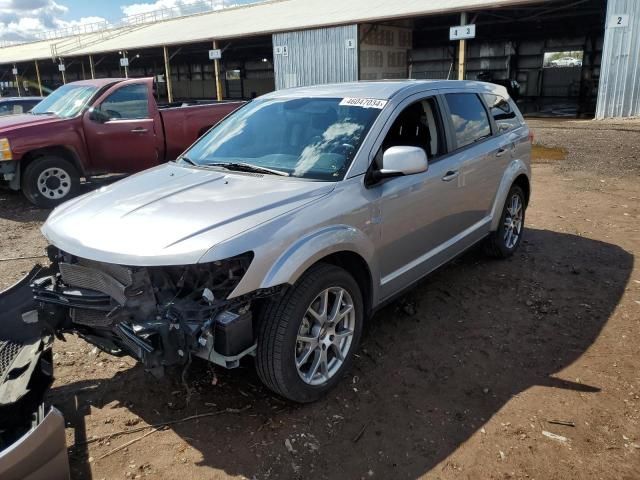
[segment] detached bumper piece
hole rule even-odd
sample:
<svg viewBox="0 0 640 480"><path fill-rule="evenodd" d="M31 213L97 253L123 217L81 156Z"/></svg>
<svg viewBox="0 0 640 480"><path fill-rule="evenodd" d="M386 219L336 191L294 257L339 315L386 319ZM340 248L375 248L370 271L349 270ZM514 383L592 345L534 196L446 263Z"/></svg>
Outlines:
<svg viewBox="0 0 640 480"><path fill-rule="evenodd" d="M50 479L69 479L69 470L65 440L64 420L57 410L45 404L44 397L53 380L51 344L53 340L49 327L40 320L31 293L30 283L41 271L41 267L36 267L25 278L9 289L0 294L0 478L4 480L25 479L31 480Z"/></svg>

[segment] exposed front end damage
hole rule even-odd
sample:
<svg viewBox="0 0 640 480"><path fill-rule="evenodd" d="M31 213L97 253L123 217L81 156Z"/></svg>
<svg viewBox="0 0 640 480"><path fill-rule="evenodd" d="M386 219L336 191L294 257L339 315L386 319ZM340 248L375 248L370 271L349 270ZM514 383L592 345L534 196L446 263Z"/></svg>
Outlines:
<svg viewBox="0 0 640 480"><path fill-rule="evenodd" d="M235 368L243 357L255 351L253 307L258 299L278 294L279 288L266 289L233 299L227 299L246 272L254 255L250 252L217 262L184 266L152 267L134 267L97 262L67 254L54 247L50 247L51 272L36 279L32 284L33 296L39 307L39 315L42 320L54 326L56 331L72 331L103 350L116 356L129 355L139 360L149 371L158 376L162 375L164 367L186 365L194 355L227 368Z"/></svg>

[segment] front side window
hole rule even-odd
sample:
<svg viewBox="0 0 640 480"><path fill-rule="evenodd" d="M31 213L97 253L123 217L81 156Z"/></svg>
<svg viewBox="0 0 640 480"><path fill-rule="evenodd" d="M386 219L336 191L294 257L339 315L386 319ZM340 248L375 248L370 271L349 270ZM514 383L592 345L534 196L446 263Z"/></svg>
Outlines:
<svg viewBox="0 0 640 480"><path fill-rule="evenodd" d="M100 109L102 113L106 114L108 118L112 120L127 119L144 119L149 118L148 95L148 90L146 84L134 84L123 86L114 92L101 104Z"/></svg>
<svg viewBox="0 0 640 480"><path fill-rule="evenodd" d="M30 112L35 115L50 114L54 114L63 118L71 118L76 116L85 108L96 93L98 88L94 86L71 84L67 84L57 89L35 106Z"/></svg>
<svg viewBox="0 0 640 480"><path fill-rule="evenodd" d="M277 170L294 177L326 181L342 180L368 131L386 102L374 100L367 103L350 102L341 98L278 98L257 100L238 110L199 140L183 157L196 165L224 167L224 164L243 163L256 167Z"/></svg>
<svg viewBox="0 0 640 480"><path fill-rule="evenodd" d="M444 136L442 132L439 113L435 99L431 97L416 102L406 107L393 122L386 135L381 148L376 155L375 161L378 168L382 168L382 156L387 149L394 146L413 146L422 148L430 159L439 156L445 152Z"/></svg>
<svg viewBox="0 0 640 480"><path fill-rule="evenodd" d="M515 112L507 100L501 96L492 94L483 94L483 96L491 114L497 126L500 133L506 132L514 129L520 127L520 122Z"/></svg>
<svg viewBox="0 0 640 480"><path fill-rule="evenodd" d="M488 117L485 109L479 97L474 93L454 93L445 95L446 100L451 114L451 120L454 130L457 147L461 148L491 136L491 129Z"/></svg>

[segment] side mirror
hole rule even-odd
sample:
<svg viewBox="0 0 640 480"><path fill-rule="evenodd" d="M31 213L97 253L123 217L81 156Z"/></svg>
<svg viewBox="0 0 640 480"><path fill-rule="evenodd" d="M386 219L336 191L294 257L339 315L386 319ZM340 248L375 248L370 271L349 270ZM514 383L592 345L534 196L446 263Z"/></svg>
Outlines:
<svg viewBox="0 0 640 480"><path fill-rule="evenodd" d="M375 183L383 179L393 177L417 174L427 171L428 167L428 161L426 153L423 148L410 146L394 146L386 150L383 155L382 165L382 169L371 171L371 180Z"/></svg>
<svg viewBox="0 0 640 480"><path fill-rule="evenodd" d="M98 123L104 123L108 121L109 120L109 116L103 112L101 111L99 107L91 107L88 112L89 112L89 119Z"/></svg>

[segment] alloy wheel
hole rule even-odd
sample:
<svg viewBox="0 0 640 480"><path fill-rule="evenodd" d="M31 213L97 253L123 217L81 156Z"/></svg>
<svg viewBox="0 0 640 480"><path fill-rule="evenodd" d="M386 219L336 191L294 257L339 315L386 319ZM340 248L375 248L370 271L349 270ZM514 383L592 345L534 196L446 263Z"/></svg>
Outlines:
<svg viewBox="0 0 640 480"><path fill-rule="evenodd" d="M319 293L306 310L298 331L295 349L295 360L297 372L302 380L309 385L320 385L326 382L338 373L349 353L353 339L356 320L356 314L353 299L347 290L341 287L330 287Z"/></svg>
<svg viewBox="0 0 640 480"><path fill-rule="evenodd" d="M516 246L521 234L523 223L523 201L518 193L512 195L507 207L504 222L504 242L506 247L511 250Z"/></svg>

